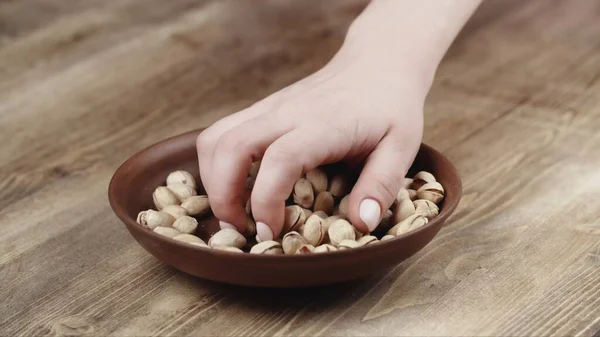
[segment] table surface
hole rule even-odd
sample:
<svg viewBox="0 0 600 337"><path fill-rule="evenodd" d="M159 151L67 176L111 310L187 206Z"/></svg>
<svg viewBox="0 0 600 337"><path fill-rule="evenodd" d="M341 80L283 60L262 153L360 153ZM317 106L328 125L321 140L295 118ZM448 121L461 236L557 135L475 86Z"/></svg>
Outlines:
<svg viewBox="0 0 600 337"><path fill-rule="evenodd" d="M456 164L463 178L465 194L458 209L438 236L421 252L391 270L363 281L307 290L249 290L196 279L159 263L135 242L109 208L106 186L115 169L131 154L166 137L208 125L301 78L321 67L336 51L350 22L363 9L364 1L234 1L90 0L86 1L2 0L0 4L0 279L0 335L20 336L43 335L250 335L418 335L563 335L598 336L600 328L600 49L600 2L593 0L487 1L469 22L443 61L426 105L425 142L441 150Z"/></svg>

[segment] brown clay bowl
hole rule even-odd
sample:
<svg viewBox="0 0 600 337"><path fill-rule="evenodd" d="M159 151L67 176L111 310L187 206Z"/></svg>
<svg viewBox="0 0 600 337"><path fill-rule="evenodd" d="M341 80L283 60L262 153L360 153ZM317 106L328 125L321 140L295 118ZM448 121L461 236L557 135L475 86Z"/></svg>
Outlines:
<svg viewBox="0 0 600 337"><path fill-rule="evenodd" d="M456 208L462 194L461 180L455 167L441 154L427 145L422 145L409 174L424 170L433 173L445 188L446 196L441 206L440 214L423 227L390 240L354 249L309 255L263 255L234 253L203 248L176 241L157 234L137 224L136 217L140 211L153 208L152 193L157 186L164 185L168 173L181 169L191 172L199 179L195 141L201 129L167 139L145 149L131 157L118 168L110 182L109 199L112 209L123 222L130 233L141 246L162 262L186 273L202 278L235 285L262 287L303 287L330 284L362 278L387 269L414 255L431 241L441 228L444 222ZM217 220L212 216L200 220L197 234L206 241L219 229Z"/></svg>

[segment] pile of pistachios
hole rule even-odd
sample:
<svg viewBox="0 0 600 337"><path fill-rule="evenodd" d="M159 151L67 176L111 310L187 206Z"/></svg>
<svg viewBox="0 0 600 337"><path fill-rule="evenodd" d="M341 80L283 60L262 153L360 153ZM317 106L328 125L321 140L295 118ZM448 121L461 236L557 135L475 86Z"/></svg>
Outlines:
<svg viewBox="0 0 600 337"><path fill-rule="evenodd" d="M246 230L242 233L230 228L224 228L217 232L206 242L197 236L198 219L209 215L211 211L208 195L198 195L198 189L193 175L185 171L176 171L169 174L166 181L166 186L160 186L153 192L153 200L157 210L150 209L139 213L137 220L139 224L161 235L204 248L221 250L240 253L281 255L322 253L360 247L391 239L422 227L439 214L439 204L444 200L444 188L430 172L420 171L411 178L405 178L404 183L391 207L384 212L380 223L374 232L365 234L357 230L350 222L348 216L349 192L351 188L351 180L343 174L329 174L322 166L306 173L295 184L286 206L284 225L281 235L273 240L261 242L256 236L256 229L249 198L246 204L248 219ZM246 188L251 192L260 166L260 162L254 162L248 174Z"/></svg>

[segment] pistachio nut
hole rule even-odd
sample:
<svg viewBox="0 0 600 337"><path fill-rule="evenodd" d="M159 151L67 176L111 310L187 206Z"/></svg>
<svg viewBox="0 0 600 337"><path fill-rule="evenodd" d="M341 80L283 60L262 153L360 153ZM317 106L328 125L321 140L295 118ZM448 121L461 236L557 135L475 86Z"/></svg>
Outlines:
<svg viewBox="0 0 600 337"><path fill-rule="evenodd" d="M253 190L256 180L256 178L254 177L250 176L246 178L245 187L248 190Z"/></svg>
<svg viewBox="0 0 600 337"><path fill-rule="evenodd" d="M362 245L367 245L378 242L379 241L377 237L371 235L367 235L358 239L358 240L356 241Z"/></svg>
<svg viewBox="0 0 600 337"><path fill-rule="evenodd" d="M245 246L247 241L245 237L236 230L229 228L224 228L219 231L212 236L209 240L208 244L211 248L220 247L230 247L241 248Z"/></svg>
<svg viewBox="0 0 600 337"><path fill-rule="evenodd" d="M411 215L415 213L415 206L411 200L409 199L403 199L401 202L394 204L392 208L393 214L393 223L397 223L407 218Z"/></svg>
<svg viewBox="0 0 600 337"><path fill-rule="evenodd" d="M178 171L171 172L167 177L166 181L167 185L167 186L180 183L188 186L195 190L196 190L197 186L194 176L190 173L186 171L182 170L178 170Z"/></svg>
<svg viewBox="0 0 600 337"><path fill-rule="evenodd" d="M250 253L253 254L278 255L282 255L283 253L282 247L280 243L277 242L272 240L267 240L269 241L264 241L255 245L250 249Z"/></svg>
<svg viewBox="0 0 600 337"><path fill-rule="evenodd" d="M197 194L197 192L193 188L188 185L181 183L175 183L167 186L178 198L181 201L183 201L192 196L198 195Z"/></svg>
<svg viewBox="0 0 600 337"><path fill-rule="evenodd" d="M350 224L347 220L342 219L338 219L329 225L328 233L330 240L331 244L338 246L341 241L346 240L355 240L356 236L354 226Z"/></svg>
<svg viewBox="0 0 600 337"><path fill-rule="evenodd" d="M313 206L314 200L314 194L311 183L305 178L302 178L295 182L293 193L293 199L294 203L304 208L309 208Z"/></svg>
<svg viewBox="0 0 600 337"><path fill-rule="evenodd" d="M306 240L310 244L314 246L318 246L324 240L327 235L327 230L324 221L321 217L317 216L312 216L307 219L305 223L301 228L299 232Z"/></svg>
<svg viewBox="0 0 600 337"><path fill-rule="evenodd" d="M137 222L144 227L148 228L152 230L157 227L171 227L175 220L175 218L169 214L161 211L154 211L156 210L149 210L140 212L137 218Z"/></svg>
<svg viewBox="0 0 600 337"><path fill-rule="evenodd" d="M437 205L431 201L424 199L418 199L413 202L414 205L416 210L415 214L420 214L424 216L428 219L430 220L439 214L439 209Z"/></svg>
<svg viewBox="0 0 600 337"><path fill-rule="evenodd" d="M396 237L393 235L388 235L390 234L383 236L380 240L380 242L386 241L392 239Z"/></svg>
<svg viewBox="0 0 600 337"><path fill-rule="evenodd" d="M349 249L353 248L357 248L361 246L362 246L362 244L354 240L351 240L348 239L341 241L338 246L339 250Z"/></svg>
<svg viewBox="0 0 600 337"><path fill-rule="evenodd" d="M210 248L206 243L202 242L203 243L195 242L189 242L189 244L196 246L207 248Z"/></svg>
<svg viewBox="0 0 600 337"><path fill-rule="evenodd" d="M327 190L328 184L328 180L326 172L321 168L316 168L306 173L306 178L311 184L314 190L315 194L317 194Z"/></svg>
<svg viewBox="0 0 600 337"><path fill-rule="evenodd" d="M295 231L291 231L284 235L282 241L282 247L285 254L295 254L298 249L302 246L308 244L305 238L299 233Z"/></svg>
<svg viewBox="0 0 600 337"><path fill-rule="evenodd" d="M406 219L400 222L390 229L387 233L389 235L393 235L398 236L403 234L421 227L428 223L428 219L422 215L418 214L414 214Z"/></svg>
<svg viewBox="0 0 600 337"><path fill-rule="evenodd" d="M302 209L304 213L305 219L309 219L307 218L310 217L313 213L313 211L309 209L305 208Z"/></svg>
<svg viewBox="0 0 600 337"><path fill-rule="evenodd" d="M177 219L183 216L188 215L187 211L182 207L178 205L169 205L164 207L161 211L170 215L174 218Z"/></svg>
<svg viewBox="0 0 600 337"><path fill-rule="evenodd" d="M314 252L315 248L314 246L309 244L304 244L306 245L302 245L296 252L296 254L310 254Z"/></svg>
<svg viewBox="0 0 600 337"><path fill-rule="evenodd" d="M409 200L410 198L410 196L408 190L404 188L401 188L398 192L396 196L395 202L398 203L402 202L404 200Z"/></svg>
<svg viewBox="0 0 600 337"><path fill-rule="evenodd" d="M349 195L345 195L341 200L338 206L338 215L346 219L348 218L349 208L349 200L350 196Z"/></svg>
<svg viewBox="0 0 600 337"><path fill-rule="evenodd" d="M329 215L322 211L316 211L311 214L313 215L318 216L322 218L322 219L326 219L328 216Z"/></svg>
<svg viewBox="0 0 600 337"><path fill-rule="evenodd" d="M379 224L377 227L377 231L381 231L386 232L395 224L393 214L393 212L389 209L385 211Z"/></svg>
<svg viewBox="0 0 600 337"><path fill-rule="evenodd" d="M334 216L330 216L326 218L325 219L325 223L328 228L329 228L330 225L337 220L342 219L339 215L332 215Z"/></svg>
<svg viewBox="0 0 600 337"><path fill-rule="evenodd" d="M240 248L225 246L218 246L214 247L210 247L216 250L220 250L229 252L238 253L243 253L243 252Z"/></svg>
<svg viewBox="0 0 600 337"><path fill-rule="evenodd" d="M406 176L403 180L403 184L402 188L407 189L409 189L412 183L413 183L413 179L411 178L406 178Z"/></svg>
<svg viewBox="0 0 600 337"><path fill-rule="evenodd" d="M411 200L413 201L418 199L417 192L416 190L412 189L408 189L408 191L410 199Z"/></svg>
<svg viewBox="0 0 600 337"><path fill-rule="evenodd" d="M315 247L314 251L312 252L317 253L321 253L330 252L338 250L338 248L333 245L329 244L322 244L322 245Z"/></svg>
<svg viewBox="0 0 600 337"><path fill-rule="evenodd" d="M195 232L197 228L198 224L198 222L195 218L188 216L182 216L175 220L175 221L172 226L180 232L182 233L191 234Z"/></svg>
<svg viewBox="0 0 600 337"><path fill-rule="evenodd" d="M251 203L251 199L248 199L245 206L246 213L250 216L252 216Z"/></svg>
<svg viewBox="0 0 600 337"><path fill-rule="evenodd" d="M179 205L180 201L176 195L166 186L158 186L153 193L153 201L158 211L163 209L162 208L168 205Z"/></svg>
<svg viewBox="0 0 600 337"><path fill-rule="evenodd" d="M181 207L185 209L189 216L203 216L211 212L210 204L208 196L204 195L198 195L196 196L192 196L188 198L182 202Z"/></svg>
<svg viewBox="0 0 600 337"><path fill-rule="evenodd" d="M333 176L329 184L329 191L334 197L339 198L345 195L348 188L348 178L343 175L337 175Z"/></svg>
<svg viewBox="0 0 600 337"><path fill-rule="evenodd" d="M256 235L256 225L255 221L251 218L248 218L247 221L246 229L243 235L247 237L252 237Z"/></svg>
<svg viewBox="0 0 600 337"><path fill-rule="evenodd" d="M324 191L319 193L316 197L314 205L314 211L321 211L327 214L332 214L334 207L334 199L332 195L328 191Z"/></svg>
<svg viewBox="0 0 600 337"><path fill-rule="evenodd" d="M428 200L436 204L440 203L444 197L444 190L442 186L439 182L431 182L423 185L417 191L417 195L419 199L423 199Z"/></svg>
<svg viewBox="0 0 600 337"><path fill-rule="evenodd" d="M154 228L153 231L154 232L161 235L171 238L172 238L180 234L181 234L177 229L169 227L163 227L159 226Z"/></svg>
<svg viewBox="0 0 600 337"><path fill-rule="evenodd" d="M435 182L436 178L430 173L426 171L419 171L413 178L413 182L410 186L411 189L413 189L417 190L423 185L430 182Z"/></svg>
<svg viewBox="0 0 600 337"><path fill-rule="evenodd" d="M198 237L194 235L182 233L172 238L175 239L173 240L189 243L196 243L201 244L205 246L207 246L205 242L201 239Z"/></svg>
<svg viewBox="0 0 600 337"><path fill-rule="evenodd" d="M284 224L282 233L286 233L290 231L294 231L298 229L302 225L303 225L306 219L306 215L301 206L295 205L291 205L286 207L285 206L285 211Z"/></svg>
<svg viewBox="0 0 600 337"><path fill-rule="evenodd" d="M260 167L262 161L257 161L252 163L249 172L249 176L255 178L257 177Z"/></svg>

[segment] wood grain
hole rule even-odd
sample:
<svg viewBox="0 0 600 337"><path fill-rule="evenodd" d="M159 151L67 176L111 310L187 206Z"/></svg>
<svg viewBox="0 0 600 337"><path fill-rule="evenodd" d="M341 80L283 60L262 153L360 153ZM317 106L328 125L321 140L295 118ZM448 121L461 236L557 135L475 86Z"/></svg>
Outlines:
<svg viewBox="0 0 600 337"><path fill-rule="evenodd" d="M0 2L0 163L0 336L54 335L132 336L201 335L238 336L330 336L565 335L598 336L600 329L600 216L600 133L600 2L590 0L487 1L469 22L444 59L427 102L425 141L444 152L457 166L463 178L465 194L459 208L434 241L414 257L392 269L363 281L306 290L246 290L193 278L162 265L137 245L112 213L106 197L107 182L120 163L136 151L166 137L210 124L317 70L337 51L349 25L366 1L272 1L250 2L216 1L57 1L24 0Z"/></svg>

